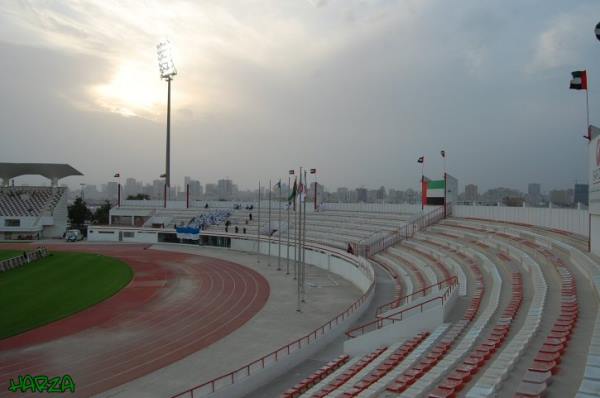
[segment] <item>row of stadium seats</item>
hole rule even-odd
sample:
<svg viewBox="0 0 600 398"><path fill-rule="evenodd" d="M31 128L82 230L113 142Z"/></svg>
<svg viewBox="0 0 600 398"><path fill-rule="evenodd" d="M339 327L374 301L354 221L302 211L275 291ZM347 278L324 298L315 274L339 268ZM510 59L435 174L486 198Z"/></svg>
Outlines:
<svg viewBox="0 0 600 398"><path fill-rule="evenodd" d="M25 217L30 216L39 216L45 211L51 211L56 205L65 192L65 188L39 187L0 187L0 215L5 216Z"/></svg>

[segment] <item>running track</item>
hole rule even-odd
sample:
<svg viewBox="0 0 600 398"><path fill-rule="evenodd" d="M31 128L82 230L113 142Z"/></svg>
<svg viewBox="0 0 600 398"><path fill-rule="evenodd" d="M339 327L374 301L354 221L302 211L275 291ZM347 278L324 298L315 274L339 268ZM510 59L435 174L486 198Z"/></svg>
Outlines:
<svg viewBox="0 0 600 398"><path fill-rule="evenodd" d="M76 384L76 394L68 394L74 397L87 397L110 389L168 365L217 341L240 327L257 313L265 304L269 295L269 283L257 272L237 264L203 256L149 250L143 245L127 245L51 244L46 246L52 250L60 250L99 253L123 260L135 271L134 278L126 287L114 296L97 305L59 321L0 341L0 397L13 397L17 395L8 391L9 379L25 374L54 376L71 375ZM0 244L0 249L23 248L28 245Z"/></svg>

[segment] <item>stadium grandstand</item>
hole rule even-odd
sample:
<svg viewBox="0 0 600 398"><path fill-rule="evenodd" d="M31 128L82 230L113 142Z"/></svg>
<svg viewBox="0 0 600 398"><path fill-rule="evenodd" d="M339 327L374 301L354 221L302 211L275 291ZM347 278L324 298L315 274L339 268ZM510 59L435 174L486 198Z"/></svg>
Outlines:
<svg viewBox="0 0 600 398"><path fill-rule="evenodd" d="M35 239L62 237L68 225L66 188L58 187L59 180L66 177L82 174L71 166L66 164L24 163L0 163L0 178L2 182L0 189L0 239L8 240ZM10 180L23 175L40 175L50 180L50 186L10 186Z"/></svg>
<svg viewBox="0 0 600 398"><path fill-rule="evenodd" d="M590 212L579 209L545 209L455 205L448 197L443 180L427 181L430 191L423 196L424 205L353 204L324 203L315 209L307 208L303 225L292 210L290 219L285 203L182 202L124 201L110 211L110 226L90 226L89 239L98 241L149 242L158 247L165 243L187 243L201 251L212 246L225 246L235 252L256 253L272 266L279 260L295 266L305 262L311 271L321 269L353 283L362 293L349 307L320 327L281 346L261 346L254 359L238 367L232 365L219 377L188 377L177 395L173 389L165 389L150 375L110 391L123 397L141 391L145 394L156 391L176 397L431 397L514 397L569 396L588 397L600 395L600 354L595 337L600 336L598 309L600 261L589 247ZM305 228L304 257L296 258L297 227ZM161 368L161 376L176 379L182 365ZM184 368L203 369L202 360L190 360ZM452 177L452 191L456 192L458 181ZM308 302L314 290L302 285L308 292Z"/></svg>

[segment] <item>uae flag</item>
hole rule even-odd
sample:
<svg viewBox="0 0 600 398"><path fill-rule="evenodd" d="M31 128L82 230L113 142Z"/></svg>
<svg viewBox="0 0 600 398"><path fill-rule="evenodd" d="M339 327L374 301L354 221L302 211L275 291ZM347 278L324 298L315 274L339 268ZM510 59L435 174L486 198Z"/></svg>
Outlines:
<svg viewBox="0 0 600 398"><path fill-rule="evenodd" d="M419 163L423 163L424 161L424 156L422 156L418 158L417 162Z"/></svg>
<svg viewBox="0 0 600 398"><path fill-rule="evenodd" d="M424 176L421 184L422 190L422 205L443 205L445 200L445 186L446 188L445 180L431 180Z"/></svg>
<svg viewBox="0 0 600 398"><path fill-rule="evenodd" d="M576 71L572 72L572 78L570 82L570 89L581 90L587 90L587 75L586 70L582 70L584 71Z"/></svg>
<svg viewBox="0 0 600 398"><path fill-rule="evenodd" d="M115 175L114 173L114 178L119 178L120 177L120 173L116 173Z"/></svg>

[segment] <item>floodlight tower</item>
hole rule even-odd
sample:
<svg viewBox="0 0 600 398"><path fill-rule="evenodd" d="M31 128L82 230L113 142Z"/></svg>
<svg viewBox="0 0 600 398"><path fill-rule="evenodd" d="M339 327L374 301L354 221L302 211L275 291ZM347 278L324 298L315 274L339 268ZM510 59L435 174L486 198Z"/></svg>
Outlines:
<svg viewBox="0 0 600 398"><path fill-rule="evenodd" d="M165 179L166 191L168 192L170 188L170 114L171 92L171 82L173 78L177 73L174 64L172 56L172 49L169 40L165 40L160 42L157 46L158 63L160 72L161 79L167 80L168 86L167 118L166 152L166 160Z"/></svg>

